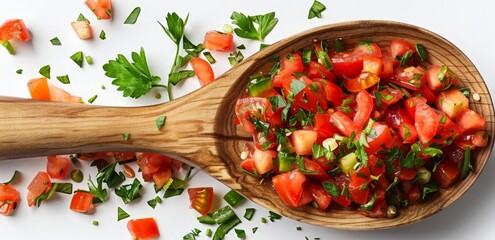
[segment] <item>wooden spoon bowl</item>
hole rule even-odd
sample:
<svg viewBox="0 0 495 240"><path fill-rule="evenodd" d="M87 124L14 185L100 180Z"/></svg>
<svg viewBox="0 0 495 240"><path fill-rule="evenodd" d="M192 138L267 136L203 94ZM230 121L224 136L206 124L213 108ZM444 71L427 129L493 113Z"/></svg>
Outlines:
<svg viewBox="0 0 495 240"><path fill-rule="evenodd" d="M401 23L385 21L355 21L323 26L309 30L280 41L248 58L207 86L188 95L168 103L148 107L130 108L107 107L5 98L0 98L0 158L7 159L47 155L107 151L150 151L162 153L191 163L261 206L290 218L316 225L344 229L382 229L408 224L425 218L447 207L468 190L478 177L486 164L493 146L494 126L494 111L489 91L478 71L469 59L453 44L434 33L418 27ZM465 179L446 190L441 190L439 195L428 202L416 204L403 210L395 219L377 219L365 217L352 210L342 209L331 209L323 213L309 206L298 209L289 208L279 199L269 181L261 182L241 172L240 156L244 144L252 140L250 135L234 123L235 115L234 108L236 100L244 94L251 75L261 72L268 72L273 64L272 56L283 56L292 51L311 47L314 39L332 41L336 38L343 38L350 47L358 40L371 40L384 47L393 39L404 39L414 43L422 43L428 51L427 63L447 66L457 74L464 85L482 98L478 101L471 100L470 107L486 117L490 139L488 146L474 151L474 171ZM160 116L167 116L165 127L159 131L155 125L155 119ZM121 136L125 133L131 133L127 141Z"/></svg>

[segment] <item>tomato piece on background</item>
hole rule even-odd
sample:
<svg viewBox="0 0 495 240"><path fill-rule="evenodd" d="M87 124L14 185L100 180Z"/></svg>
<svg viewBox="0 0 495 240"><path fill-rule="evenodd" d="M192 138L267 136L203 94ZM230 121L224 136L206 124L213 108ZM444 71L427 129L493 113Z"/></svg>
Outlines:
<svg viewBox="0 0 495 240"><path fill-rule="evenodd" d="M73 193L72 199L70 205L70 209L77 212L86 213L90 212L94 208L93 201L94 195L90 193L82 191L77 191Z"/></svg>
<svg viewBox="0 0 495 240"><path fill-rule="evenodd" d="M91 28L90 24L85 21L73 21L75 22L71 22L71 25L79 38L79 39L84 40L91 39L93 36L92 28Z"/></svg>
<svg viewBox="0 0 495 240"><path fill-rule="evenodd" d="M214 81L214 74L211 66L206 60L199 58L194 58L190 60L190 63L197 77L200 82L201 86L204 86Z"/></svg>
<svg viewBox="0 0 495 240"><path fill-rule="evenodd" d="M48 82L46 78L35 78L37 79L32 79L28 81L27 86L29 90L32 99L35 100L43 100L48 101L51 99L50 96L50 92Z"/></svg>
<svg viewBox="0 0 495 240"><path fill-rule="evenodd" d="M455 123L464 131L469 131L486 130L487 127L486 122L486 118L482 116L474 111L470 109L465 109L459 113L455 120Z"/></svg>
<svg viewBox="0 0 495 240"><path fill-rule="evenodd" d="M188 188L188 192L190 203L191 208L195 209L197 211L203 216L207 215L209 212L212 206L214 194L213 189L212 187L199 187L195 188Z"/></svg>
<svg viewBox="0 0 495 240"><path fill-rule="evenodd" d="M241 163L241 168L246 171L250 173L254 176L259 176L257 172L253 158L245 158Z"/></svg>
<svg viewBox="0 0 495 240"><path fill-rule="evenodd" d="M332 71L328 70L322 65L316 61L311 60L308 67L306 67L306 71L311 79L318 78L323 79L334 82L336 79Z"/></svg>
<svg viewBox="0 0 495 240"><path fill-rule="evenodd" d="M14 39L25 42L31 40L31 36L30 33L22 19L10 19L6 21L0 26L0 41L7 41L13 39Z"/></svg>
<svg viewBox="0 0 495 240"><path fill-rule="evenodd" d="M1 184L0 182L0 214L6 216L10 215L13 210L15 210L16 207L18 203L20 196L19 192L10 184Z"/></svg>
<svg viewBox="0 0 495 240"><path fill-rule="evenodd" d="M62 179L66 177L70 163L69 157L67 156L58 155L56 156L48 156L47 159L47 167L46 167L48 175L52 178L57 179Z"/></svg>
<svg viewBox="0 0 495 240"><path fill-rule="evenodd" d="M307 111L315 113L319 111L318 107L324 111L327 109L327 101L324 90L321 83L315 82L309 84L297 94L294 98L294 105L299 107Z"/></svg>
<svg viewBox="0 0 495 240"><path fill-rule="evenodd" d="M297 130L293 132L292 131L291 137L290 135L292 145L296 154L301 155L307 155L312 153L312 147L315 142L316 144L318 134L316 131L307 129L309 130Z"/></svg>
<svg viewBox="0 0 495 240"><path fill-rule="evenodd" d="M233 34L228 34L216 31L208 31L205 36L203 44L205 48L209 50L227 52L231 51L231 50L233 46Z"/></svg>
<svg viewBox="0 0 495 240"><path fill-rule="evenodd" d="M140 219L133 219L128 221L127 227L129 231L133 237L138 239L139 240L150 240L158 238L160 235L158 227L156 221L152 218L144 218Z"/></svg>
<svg viewBox="0 0 495 240"><path fill-rule="evenodd" d="M253 158L254 164L258 174L264 174L270 171L274 168L273 159L277 156L277 152L272 150L267 150L263 151L255 148L253 155Z"/></svg>
<svg viewBox="0 0 495 240"><path fill-rule="evenodd" d="M329 206L332 200L332 198L328 192L319 184L312 183L308 183L307 182L306 187L311 194L313 198L313 200L316 204L318 206L318 210L323 211Z"/></svg>
<svg viewBox="0 0 495 240"><path fill-rule="evenodd" d="M368 72L381 76L381 73L383 69L383 62L380 58L376 57L369 57L367 56L363 58L363 67L362 71L364 72Z"/></svg>
<svg viewBox="0 0 495 240"><path fill-rule="evenodd" d="M306 181L306 177L296 169L290 172L286 173L282 173L277 175L272 178L272 182L277 193L281 199L284 203L291 207L298 207L302 198L304 186L303 185ZM311 200L311 194L310 197Z"/></svg>
<svg viewBox="0 0 495 240"><path fill-rule="evenodd" d="M110 0L86 0L85 3L88 8L95 14L98 19L111 19L112 17L112 1Z"/></svg>
<svg viewBox="0 0 495 240"><path fill-rule="evenodd" d="M415 120L415 126L417 130L419 139L421 142L426 143L430 141L434 137L437 132L439 124L436 113L433 108L432 108L426 104L416 105Z"/></svg>
<svg viewBox="0 0 495 240"><path fill-rule="evenodd" d="M245 130L254 134L255 130L254 124L249 120L253 118L258 118L263 120L268 116L266 115L270 115L270 111L272 111L270 102L267 98L259 97L249 97L245 98L241 98L236 101L235 111L236 115L239 120L241 125Z"/></svg>
<svg viewBox="0 0 495 240"><path fill-rule="evenodd" d="M323 79L315 78L314 80L320 82L322 87L323 87L327 101L332 103L334 107L335 106L338 106L342 104L344 98L344 94L342 88L336 84L330 81L325 80Z"/></svg>
<svg viewBox="0 0 495 240"><path fill-rule="evenodd" d="M333 137L336 132L337 134L338 130L331 122L330 119L330 114L326 113L325 114L317 113L315 116L314 123L315 121L314 127L315 131L316 131L318 136L318 140L320 143L327 138Z"/></svg>
<svg viewBox="0 0 495 240"><path fill-rule="evenodd" d="M304 66L300 54L296 53L294 53L286 56L281 60L280 69L278 73L273 77L273 86L278 87L282 87L282 83L288 79L291 80L289 79L295 78L293 74L297 72L301 72L304 70Z"/></svg>
<svg viewBox="0 0 495 240"><path fill-rule="evenodd" d="M159 170L152 174L153 182L155 183L156 189L162 189L165 184L171 179L172 175L172 171L171 166L165 167L161 166Z"/></svg>
<svg viewBox="0 0 495 240"><path fill-rule="evenodd" d="M353 92L359 92L359 91L367 89L378 83L380 79L378 75L368 72L361 72L357 77L353 78L349 78L344 80L344 86L348 91Z"/></svg>
<svg viewBox="0 0 495 240"><path fill-rule="evenodd" d="M374 129L375 134L372 136L368 135L367 140L369 147L365 147L365 149L368 153L369 154L374 154L381 150L387 149L391 145L392 141L392 136L390 128L388 126L383 124L375 123L372 128L373 129Z"/></svg>
<svg viewBox="0 0 495 240"><path fill-rule="evenodd" d="M30 207L34 205L35 205L35 199L45 193L49 192L52 188L52 184L49 176L48 173L40 171L33 179L27 187L28 191L27 198L29 208Z"/></svg>
<svg viewBox="0 0 495 240"><path fill-rule="evenodd" d="M51 85L50 87L49 85L50 91L50 97L51 101L67 102L76 103L81 103L84 101L80 97L72 95L64 90L61 89L55 86Z"/></svg>

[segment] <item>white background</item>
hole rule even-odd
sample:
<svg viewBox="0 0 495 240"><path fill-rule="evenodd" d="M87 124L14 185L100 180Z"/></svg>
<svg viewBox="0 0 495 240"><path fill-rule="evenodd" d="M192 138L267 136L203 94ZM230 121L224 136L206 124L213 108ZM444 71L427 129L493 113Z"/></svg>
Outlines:
<svg viewBox="0 0 495 240"><path fill-rule="evenodd" d="M123 98L103 73L101 66L119 53L129 56L130 52L145 47L152 72L164 78L170 69L174 52L174 45L162 31L156 20L164 22L166 13L175 11L181 16L190 15L186 33L193 43L200 43L207 30L221 30L225 23L229 23L232 10L253 15L275 11L280 22L264 41L271 43L312 27L349 20L376 19L400 21L421 26L444 36L460 48L475 64L493 93L495 74L494 60L495 16L493 12L495 5L489 1L397 1L320 0L327 6L322 19L307 20L307 14L313 0L211 0L207 1L177 0L114 0L114 19L110 21L98 21L81 0L22 0L10 1L2 0L0 11L0 22L10 18L23 18L33 35L33 41L29 43L14 43L17 54L11 57L4 49L0 49L0 95L9 96L30 97L25 84L30 78L39 77L38 69L50 63L53 76L69 74L72 84L62 86L55 78L49 81L86 100L98 93L98 98L93 104L126 106L158 103L167 100L165 91L161 100L153 99L154 92L138 100ZM194 219L199 215L188 207L187 194L166 200L153 211L145 202L154 197L151 184L145 184L143 199L126 206L112 193L108 202L97 206L96 212L91 215L77 214L68 209L70 197L66 195L58 195L38 208L28 208L26 202L26 187L36 172L45 168L46 158L33 159L4 161L0 162L0 182L7 181L15 169L23 172L14 186L21 192L22 201L13 217L0 217L0 239L131 239L126 227L127 219L117 223L117 206L121 207L135 218L152 216L156 218L161 232L161 239L179 239L195 227L204 231L198 239L208 239L203 235L206 228ZM301 239L318 237L326 239L493 239L495 232L493 216L495 212L494 202L495 160L492 156L481 177L465 195L447 209L423 221L400 228L376 231L346 231L316 227L285 218L280 221L262 224L259 218L267 216L267 211L248 202L236 208L237 214L242 217L245 207L254 207L258 209L251 223L245 220L237 228L245 229L248 234L247 239ZM96 37L92 40L83 42L77 38L69 24L82 12L91 22ZM226 203L220 199L229 189L199 171L190 182L190 186L215 186L216 208ZM81 69L68 58L78 50L94 58L94 65L86 65ZM176 98L199 87L196 79L190 79L174 89ZM221 74L229 68L226 54L216 53L217 63L213 65L216 75ZM143 7L136 25L123 25L124 20L135 6ZM245 44L248 48L242 52L247 56L258 49L260 43L235 37L236 45ZM57 35L63 46L52 46L49 40ZM107 32L107 40L103 41L97 37L102 28ZM96 171L83 165L84 172L94 175ZM238 239L232 231L226 239ZM260 227L256 233L251 235L251 227ZM100 224L97 228L90 223L97 219ZM15 73L17 69L25 70L21 75ZM99 88L102 84L106 86L106 91ZM83 183L75 187L87 188ZM296 226L301 226L303 230L297 231Z"/></svg>

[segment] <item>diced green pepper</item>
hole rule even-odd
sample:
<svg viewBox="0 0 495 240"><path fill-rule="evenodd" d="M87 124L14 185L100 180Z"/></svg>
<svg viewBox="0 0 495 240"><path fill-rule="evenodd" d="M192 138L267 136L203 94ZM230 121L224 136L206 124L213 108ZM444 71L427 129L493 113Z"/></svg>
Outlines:
<svg viewBox="0 0 495 240"><path fill-rule="evenodd" d="M279 163L279 172L287 172L291 171L296 160L296 157L287 153L281 152L279 152L277 156Z"/></svg>
<svg viewBox="0 0 495 240"><path fill-rule="evenodd" d="M269 78L262 78L253 83L251 83L248 87L248 94L252 97L261 97L266 96L269 92L273 90L273 84L271 79Z"/></svg>

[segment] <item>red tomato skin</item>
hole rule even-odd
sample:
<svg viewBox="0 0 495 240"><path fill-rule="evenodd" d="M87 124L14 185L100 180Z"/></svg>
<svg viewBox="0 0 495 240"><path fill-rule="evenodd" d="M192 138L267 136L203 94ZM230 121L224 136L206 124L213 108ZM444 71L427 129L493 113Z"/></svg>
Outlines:
<svg viewBox="0 0 495 240"><path fill-rule="evenodd" d="M315 79L316 78L320 79L324 79L328 81L335 82L336 78L332 72L332 71L327 70L324 66L317 62L318 61L310 61L310 62L308 67L306 67L306 71L311 79Z"/></svg>
<svg viewBox="0 0 495 240"><path fill-rule="evenodd" d="M202 87L214 81L214 74L211 66L206 60L199 58L194 58L190 60L190 63Z"/></svg>
<svg viewBox="0 0 495 240"><path fill-rule="evenodd" d="M128 221L127 227L132 236L140 240L150 239L154 239L159 237L160 235L158 227L156 221L152 218L143 218L141 219L133 219Z"/></svg>
<svg viewBox="0 0 495 240"><path fill-rule="evenodd" d="M15 210L16 207L19 201L20 195L18 191L10 184L4 184L0 183L0 214L2 215L9 216L13 210Z"/></svg>
<svg viewBox="0 0 495 240"><path fill-rule="evenodd" d="M277 193L283 202L287 205L291 207L298 207L300 203L301 198L303 194L303 185L306 181L306 177L301 173L297 169L287 173L282 173L277 175L272 178L272 182L275 189Z"/></svg>
<svg viewBox="0 0 495 240"><path fill-rule="evenodd" d="M428 143L434 136L437 132L439 123L438 124L437 116L436 112L432 108L425 104L416 106L415 119L415 126L418 132L418 136L420 141L424 143Z"/></svg>
<svg viewBox="0 0 495 240"><path fill-rule="evenodd" d="M209 50L216 51L228 52L232 50L233 42L233 34L227 34L216 31L208 31L205 36L203 44L205 48Z"/></svg>
<svg viewBox="0 0 495 240"><path fill-rule="evenodd" d="M316 179L320 181L324 181L328 179L329 177L325 170L316 162L315 161L304 158L304 161L305 169L314 173L309 174L305 174L307 178Z"/></svg>
<svg viewBox="0 0 495 240"><path fill-rule="evenodd" d="M77 191L73 193L72 199L70 205L70 210L77 211L75 212L87 213L91 211L94 207L93 203L92 203L94 196L93 194L81 191Z"/></svg>
<svg viewBox="0 0 495 240"><path fill-rule="evenodd" d="M255 135L255 131L254 124L248 120L252 117L263 119L272 113L269 112L272 111L270 102L267 98L259 97L249 97L245 98L241 98L237 100L235 108L236 117L239 119L241 126L247 131Z"/></svg>
<svg viewBox="0 0 495 240"><path fill-rule="evenodd" d="M282 87L282 83L287 79L292 78L294 78L293 74L297 72L301 72L304 70L304 66L300 54L296 53L293 53L288 55L282 59L280 69L278 73L273 78L273 86L276 87Z"/></svg>
<svg viewBox="0 0 495 240"><path fill-rule="evenodd" d="M188 189L188 193L191 205L191 208L195 209L197 211L203 216L207 215L209 212L212 206L214 194L213 189L212 187L200 187L198 188L190 188Z"/></svg>
<svg viewBox="0 0 495 240"><path fill-rule="evenodd" d="M470 109L466 109L462 111L461 111L457 117L456 116L455 123L464 131L469 131L486 130L487 127L486 122L486 118L482 116L474 111Z"/></svg>
<svg viewBox="0 0 495 240"><path fill-rule="evenodd" d="M392 141L392 137L390 128L386 125L375 123L373 126L374 131L375 129L376 136L374 139L368 136L367 135L367 139L369 147L365 147L365 151L366 150L368 154L375 154L381 150L387 149L391 145Z"/></svg>
<svg viewBox="0 0 495 240"><path fill-rule="evenodd" d="M330 119L333 124L335 124L335 127L344 135L348 137L354 132L357 133L358 129L354 123L348 116L338 110L331 115Z"/></svg>
<svg viewBox="0 0 495 240"><path fill-rule="evenodd" d="M318 137L318 138L317 142L320 143L324 140L326 139L334 136L334 134L338 132L338 129L331 123L330 118L330 114L326 113L322 114L318 112L315 116L315 123L314 128L317 133Z"/></svg>
<svg viewBox="0 0 495 240"><path fill-rule="evenodd" d="M316 131L312 130L295 130L291 135L291 142L294 148L294 151L299 155L308 155L312 153L312 147L315 142L316 144L318 134Z"/></svg>
<svg viewBox="0 0 495 240"><path fill-rule="evenodd" d="M313 198L313 201L317 203L318 209L318 210L323 211L328 208L332 200L332 198L329 194L321 185L313 183L308 183L307 182L306 187L311 194Z"/></svg>
<svg viewBox="0 0 495 240"><path fill-rule="evenodd" d="M14 38L20 41L26 42L31 40L31 35L24 22L22 19L10 19L6 21L0 26L0 41L6 41L10 40Z"/></svg>
<svg viewBox="0 0 495 240"><path fill-rule="evenodd" d="M111 19L112 17L112 1L110 0L86 0L85 3L88 8L96 15L98 19Z"/></svg>
<svg viewBox="0 0 495 240"><path fill-rule="evenodd" d="M357 110L354 118L353 121L356 126L358 130L358 131L362 129L364 125L369 119L373 110L373 100L370 94L365 90L361 90L356 96L357 108Z"/></svg>
<svg viewBox="0 0 495 240"><path fill-rule="evenodd" d="M336 84L332 82L323 79L315 78L314 79L315 81L319 81L321 84L325 92L325 94L327 101L333 104L333 106L338 106L342 104L344 98L344 94L342 89Z"/></svg>
<svg viewBox="0 0 495 240"><path fill-rule="evenodd" d="M65 156L57 155L59 156L48 156L47 159L47 172L50 177L56 179L63 179L66 177L70 163L69 157Z"/></svg>
<svg viewBox="0 0 495 240"><path fill-rule="evenodd" d="M28 186L28 192L27 199L29 208L35 204L35 199L42 194L50 191L52 187L52 184L49 176L48 173L40 171L33 179Z"/></svg>
<svg viewBox="0 0 495 240"><path fill-rule="evenodd" d="M391 41L390 46L391 55L393 59L396 59L397 56L401 57L402 56L408 51L412 51L413 54L416 50L414 45L404 40L399 39L395 39Z"/></svg>
<svg viewBox="0 0 495 240"><path fill-rule="evenodd" d="M369 72L361 72L357 77L353 78L349 78L344 80L344 86L348 91L353 92L358 92L369 88L373 86L379 82L380 80L379 76L373 73Z"/></svg>

